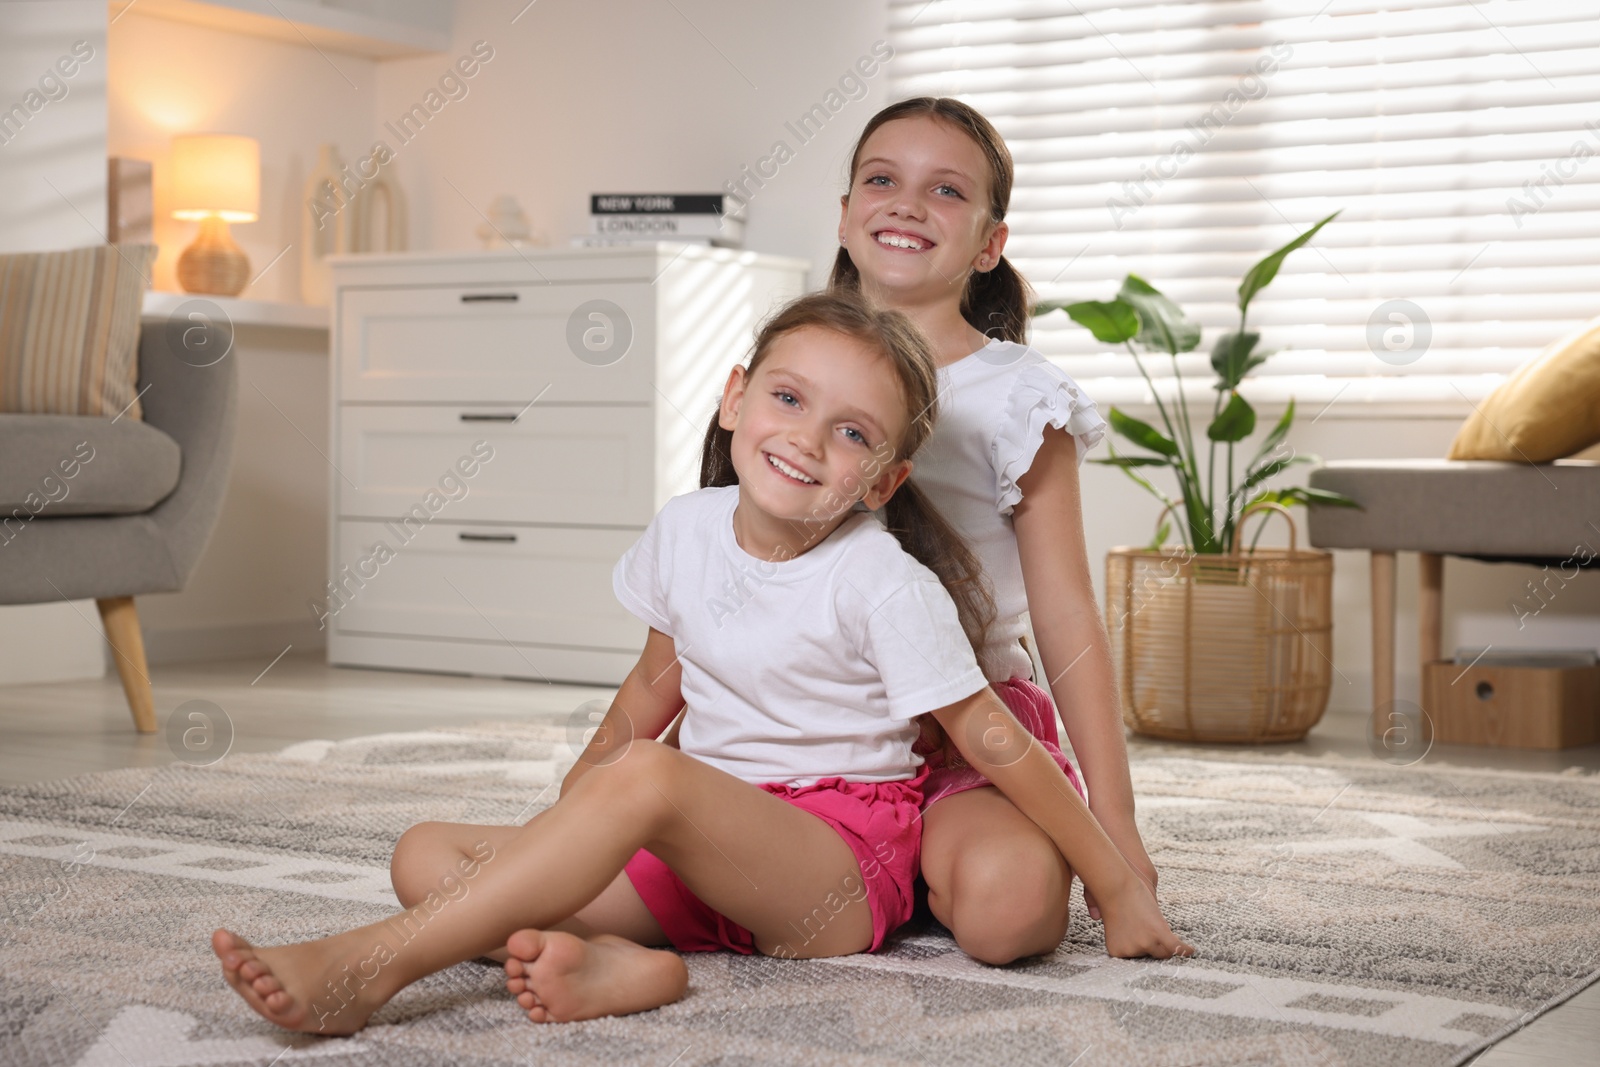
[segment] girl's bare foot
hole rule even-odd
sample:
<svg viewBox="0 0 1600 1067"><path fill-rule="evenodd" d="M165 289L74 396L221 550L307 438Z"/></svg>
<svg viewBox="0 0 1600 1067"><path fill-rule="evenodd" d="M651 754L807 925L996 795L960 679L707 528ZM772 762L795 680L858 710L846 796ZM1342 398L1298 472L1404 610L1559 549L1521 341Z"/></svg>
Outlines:
<svg viewBox="0 0 1600 1067"><path fill-rule="evenodd" d="M566 1022L649 1010L679 999L687 989L687 969L682 959L673 952L648 948L615 935L600 934L586 940L565 932L524 929L508 938L507 987L534 1022Z"/></svg>
<svg viewBox="0 0 1600 1067"><path fill-rule="evenodd" d="M215 930L211 946L221 962L225 981L262 1017L285 1029L320 1034L348 1034L356 1032L400 988L383 965L394 957L385 947L379 951L356 931L310 942L267 948L256 947L229 930Z"/></svg>

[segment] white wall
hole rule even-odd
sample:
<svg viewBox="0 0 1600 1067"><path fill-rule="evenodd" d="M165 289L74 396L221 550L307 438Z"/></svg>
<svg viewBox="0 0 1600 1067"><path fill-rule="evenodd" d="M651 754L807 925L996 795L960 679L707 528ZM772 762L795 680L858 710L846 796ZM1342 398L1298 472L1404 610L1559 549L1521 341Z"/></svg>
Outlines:
<svg viewBox="0 0 1600 1067"><path fill-rule="evenodd" d="M105 226L106 153L107 5L89 0L64 0L52 3L0 3L0 109L9 112L14 105L36 108L24 119L6 114L0 130L0 249L11 252L56 249L73 242L80 246L103 242ZM56 64L65 57L73 75L62 78Z"/></svg>
<svg viewBox="0 0 1600 1067"><path fill-rule="evenodd" d="M887 0L829 0L807 4L632 0L603 4L535 4L512 23L522 5L500 0L460 0L448 53L381 62L148 17L132 6L111 30L110 151L153 161L157 242L156 288L175 290L174 263L197 225L170 219L166 165L174 132L242 132L261 140L262 219L232 229L258 270L289 243L297 246L243 296L298 301L298 239L305 179L322 142L334 142L351 164L381 139L396 153L392 166L409 200L413 249L477 248L481 215L495 194L513 192L552 244L586 230L590 192L652 190L717 191L786 142L794 154L752 198L746 244L761 251L807 256L823 269L832 261L834 221L847 153L863 121L886 101L888 69L881 65L819 133L804 144L785 126L822 100L887 33ZM386 128L438 86L439 78L481 40L494 54L408 143Z"/></svg>
<svg viewBox="0 0 1600 1067"><path fill-rule="evenodd" d="M153 280L155 289L176 291L175 263L197 232L199 224L171 218L170 143L174 134L197 132L238 133L257 138L261 148L261 216L258 222L232 225L231 233L250 258L253 275L267 271L240 296L299 303L299 253L303 187L323 141L354 147L368 141L373 123L377 61L141 15L134 5L110 29L109 153L153 163L154 235L160 248ZM269 268L286 246L294 246Z"/></svg>
<svg viewBox="0 0 1600 1067"><path fill-rule="evenodd" d="M0 189L0 252L36 251L103 243L106 213L106 156L107 8L103 0L59 0L53 3L0 3ZM92 601L0 607L0 684L99 676L104 668L98 615ZM25 114L11 112L19 104Z"/></svg>
<svg viewBox="0 0 1600 1067"><path fill-rule="evenodd" d="M780 4L734 5L685 0L674 7L649 0L607 5L538 4L512 23L522 5L469 0L458 5L454 43L449 52L416 59L378 62L142 16L134 7L111 29L110 151L154 162L158 288L175 289L174 264L195 226L170 219L166 162L173 133L205 130L249 134L262 142L262 218L232 230L258 270L291 243L296 246L242 296L298 301L302 185L321 142L332 141L352 164L381 137L396 153L393 166L410 204L412 249L475 248L481 211L497 193L513 192L554 244L584 230L591 191L716 191L786 138L795 154L752 198L747 246L831 262L836 201L852 136L882 100L888 72L880 69L805 146L783 124L817 103L886 32L887 6L833 0L801 12ZM322 643L305 603L321 591L326 569L327 464L308 442L326 442L328 401L326 357L300 333L243 329L235 341L241 376L239 432L229 498L200 568L182 593L141 598L140 611L152 662L229 655L272 657L292 641L298 650ZM457 99L450 99L407 144L385 127L436 88L441 74L480 39L495 50Z"/></svg>
<svg viewBox="0 0 1600 1067"><path fill-rule="evenodd" d="M588 195L595 192L718 191L785 141L795 155L751 199L745 245L758 251L805 256L817 264L812 283L819 284L836 246L837 197L844 191L848 151L863 122L887 100L887 69L864 81L865 96L844 104L817 136L804 144L784 126L818 103L887 32L887 0L809 0L805 4L638 0L602 4L538 3L512 24L520 3L459 0L452 51L446 55L386 62L377 69L379 133L396 153L394 166L411 202L414 231L428 248L476 248L482 210L501 192L516 195L533 223L555 245L587 229ZM495 54L468 83L467 95L444 106L411 142L403 145L383 128L424 97L448 65L481 39Z"/></svg>

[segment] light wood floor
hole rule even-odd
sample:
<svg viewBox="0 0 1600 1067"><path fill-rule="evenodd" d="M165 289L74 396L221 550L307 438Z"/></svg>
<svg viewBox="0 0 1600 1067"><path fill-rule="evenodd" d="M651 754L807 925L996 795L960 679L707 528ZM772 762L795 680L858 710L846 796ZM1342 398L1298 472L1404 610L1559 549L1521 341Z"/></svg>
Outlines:
<svg viewBox="0 0 1600 1067"><path fill-rule="evenodd" d="M235 731L231 752L269 752L306 739L337 739L498 719L524 721L541 718L560 723L584 701L609 695L610 690L506 680L329 668L318 654L291 654L276 662L223 661L162 666L152 670L158 719L164 726L171 711L187 700L204 699L224 709ZM163 734L136 735L115 673L101 680L0 688L0 787L102 770L163 765L175 759ZM1600 1039L1600 987L1598 983L1472 1061L1470 1067L1546 1067L1591 1062ZM1426 763L1556 772L1572 766L1600 770L1599 745L1553 752L1437 746ZM1365 715L1330 713L1305 742L1257 750L1292 759L1332 752L1352 758L1368 758ZM1138 740L1130 744L1131 758L1169 751L1196 754L1194 746Z"/></svg>

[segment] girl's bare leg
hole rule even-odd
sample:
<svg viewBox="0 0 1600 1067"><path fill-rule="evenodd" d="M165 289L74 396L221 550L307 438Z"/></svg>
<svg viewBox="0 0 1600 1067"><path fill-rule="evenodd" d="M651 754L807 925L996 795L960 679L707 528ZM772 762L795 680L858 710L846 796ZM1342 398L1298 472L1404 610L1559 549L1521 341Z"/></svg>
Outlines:
<svg viewBox="0 0 1600 1067"><path fill-rule="evenodd" d="M981 962L1003 965L1021 958L1054 952L1065 936L1068 924L1072 871L1049 836L995 787L986 786L945 797L924 811L921 870L928 887L929 910L949 929L964 952Z"/></svg>
<svg viewBox="0 0 1600 1067"><path fill-rule="evenodd" d="M871 918L856 861L848 846L825 822L751 785L655 741L636 740L613 761L587 771L553 807L539 814L501 846L476 853L479 862L450 883L454 891L391 919L318 941L259 950L222 929L212 941L230 985L262 1016L286 1028L323 1033L352 1033L401 988L430 973L498 949L518 930L540 935L599 897L640 847L664 860L702 901L752 931L759 952L810 958L862 951L871 940ZM677 972L636 973L637 959L599 950L563 972L569 998L564 1017L577 1019L646 1009L680 997L687 983L681 960L670 952L653 955L677 964Z"/></svg>
<svg viewBox="0 0 1600 1067"><path fill-rule="evenodd" d="M401 906L408 909L422 903L430 892L441 892L441 882L448 876L459 876L462 862L470 864L483 843L497 851L516 838L521 827L435 822L417 824L402 835L396 845L391 863L391 879ZM626 873L619 873L600 895L569 918L546 928L585 938L608 933L645 946L665 946L671 944L635 890ZM503 964L508 956L503 947L485 955Z"/></svg>
<svg viewBox="0 0 1600 1067"><path fill-rule="evenodd" d="M624 872L618 874L602 893L572 917L547 928L536 940L528 930L512 935L522 952L513 958L504 947L487 955L505 966L508 990L535 1022L568 1021L571 1003L584 999L575 987L577 975L600 969L596 961L610 960L612 968L647 976L675 963L641 946L663 946L671 944ZM469 865L485 845L498 850L517 836L519 827L431 822L414 825L397 842L391 864L391 878L402 907L410 908L425 901L429 892L439 892L446 877L458 873L463 862Z"/></svg>

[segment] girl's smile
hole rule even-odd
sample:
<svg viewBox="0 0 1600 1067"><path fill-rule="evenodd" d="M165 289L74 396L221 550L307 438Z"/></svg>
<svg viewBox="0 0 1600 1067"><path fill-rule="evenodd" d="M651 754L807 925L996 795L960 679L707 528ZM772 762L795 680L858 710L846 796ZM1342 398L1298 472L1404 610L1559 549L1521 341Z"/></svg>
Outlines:
<svg viewBox="0 0 1600 1067"><path fill-rule="evenodd" d="M936 242L922 236L901 229L885 228L872 233L874 238L880 245L889 248L902 249L917 252L922 252L932 248Z"/></svg>
<svg viewBox="0 0 1600 1067"><path fill-rule="evenodd" d="M788 463L770 452L761 453L770 466L784 480L798 484L809 486L818 484L818 480L807 475L795 464Z"/></svg>

